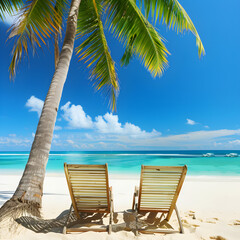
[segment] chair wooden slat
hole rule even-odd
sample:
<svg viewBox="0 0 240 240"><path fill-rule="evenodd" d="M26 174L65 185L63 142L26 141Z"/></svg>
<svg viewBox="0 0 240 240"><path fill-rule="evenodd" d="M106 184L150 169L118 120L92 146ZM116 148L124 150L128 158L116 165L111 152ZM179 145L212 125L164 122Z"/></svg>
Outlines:
<svg viewBox="0 0 240 240"><path fill-rule="evenodd" d="M91 174L95 175L93 174L105 174L105 172L101 170L97 169L91 169L93 170L89 169L82 169L84 170L80 169L81 170L77 169L76 169L69 170L69 173L72 174L76 174L80 173L92 175Z"/></svg>
<svg viewBox="0 0 240 240"><path fill-rule="evenodd" d="M161 192L159 193L163 192L172 193L170 192L175 193L176 189L176 186L175 186L171 188L168 186L164 187L166 186L162 187L164 186L157 187L153 187L149 188L151 187L148 188L148 186L144 186L142 190L144 193L153 192Z"/></svg>
<svg viewBox="0 0 240 240"><path fill-rule="evenodd" d="M75 183L71 185L74 187L80 188L84 188L83 189L88 187L91 188L94 186L96 187L94 188L105 188L105 184L93 183L89 184L91 183L88 184L84 183Z"/></svg>
<svg viewBox="0 0 240 240"><path fill-rule="evenodd" d="M97 187L92 185L90 186L79 185L75 185L74 187L73 185L73 189L77 189L76 190L80 188L78 187L81 187L83 191L84 189L94 191L96 189L101 190L105 190L104 186L101 186Z"/></svg>
<svg viewBox="0 0 240 240"><path fill-rule="evenodd" d="M106 185L106 181L102 180L91 179L79 180L73 179L75 180L71 180L71 177L70 179L73 185L74 184L78 185L81 184L96 184L96 186L99 185Z"/></svg>
<svg viewBox="0 0 240 240"><path fill-rule="evenodd" d="M146 196L142 196L142 201L150 200L150 199L158 201L159 200L164 200L164 199L168 200L172 200L174 196L175 195L170 196L172 195L167 195L169 196L166 195L158 197L155 195L150 195Z"/></svg>
<svg viewBox="0 0 240 240"><path fill-rule="evenodd" d="M90 181L95 179L99 179L101 181L105 181L106 183L106 175L101 175L103 176L97 175L93 175L95 176L90 175L86 175L85 177L85 175L81 176L70 175L70 179L74 181L74 180L77 181L75 180L81 181L85 181L83 180L88 181Z"/></svg>
<svg viewBox="0 0 240 240"><path fill-rule="evenodd" d="M82 209L85 208L89 208L87 209L95 208L93 209L98 208L106 208L109 206L107 204L103 204L91 203L77 203L77 206Z"/></svg>
<svg viewBox="0 0 240 240"><path fill-rule="evenodd" d="M149 207L153 205L155 200L157 206L158 204L160 209L162 207L160 203L168 202L169 211L171 209L173 199L175 202L177 192L176 192L179 186L182 182L181 181L183 176L182 174L185 168L186 167L172 166L142 166L141 174L140 187L138 206L139 211L141 211L141 207L147 208L149 203Z"/></svg>
<svg viewBox="0 0 240 240"><path fill-rule="evenodd" d="M182 171L181 167L182 169L182 166L150 166L144 165L145 172L153 171L156 172L160 172L158 171L164 172L168 172L172 173L176 172L180 172Z"/></svg>
<svg viewBox="0 0 240 240"><path fill-rule="evenodd" d="M135 190L133 205L133 209L135 209L139 212L161 212L167 214L166 220L168 221L172 214L172 212L175 208L180 228L180 232L183 232L183 229L180 217L176 207L176 202L186 175L187 169L186 165L182 167L178 166L144 166L142 165L139 190ZM139 229L139 231L144 232L151 232L146 229ZM135 197L138 196L138 202L135 208ZM156 230L152 232L161 232ZM138 229L135 231L138 232Z"/></svg>
<svg viewBox="0 0 240 240"><path fill-rule="evenodd" d="M107 204L107 201L105 200L101 200L95 199L93 200L88 198L82 199L84 198L80 198L75 202L86 203L92 203L103 204Z"/></svg>
<svg viewBox="0 0 240 240"><path fill-rule="evenodd" d="M175 189L163 189L159 188L158 190L158 188L152 189L145 189L145 187L142 191L143 194L157 194L159 195L163 193L164 192L169 193L173 193L174 195L176 191L176 187Z"/></svg>
<svg viewBox="0 0 240 240"><path fill-rule="evenodd" d="M92 206L93 207L92 212L96 211L96 207L100 205L107 209L106 212L109 212L110 207L108 191L109 191L107 171L107 165L91 165L69 164L64 164L67 179L70 184L69 189L72 200L72 202L75 202L74 211L80 213L79 209L85 209L87 205L88 210L90 211L89 207Z"/></svg>
<svg viewBox="0 0 240 240"><path fill-rule="evenodd" d="M67 224L70 214L68 216L63 229L63 233L82 231L104 231L108 230L111 234L112 226L113 207L112 202L112 191L109 187L108 176L108 169L107 164L103 165L91 165L69 164L64 163L64 168L69 190L72 202L72 206L70 209L70 213L73 206L73 208L75 213L78 218L80 218L80 212L93 213L110 213L109 223L109 227L102 229L88 228L84 229L80 228L75 228L67 229Z"/></svg>

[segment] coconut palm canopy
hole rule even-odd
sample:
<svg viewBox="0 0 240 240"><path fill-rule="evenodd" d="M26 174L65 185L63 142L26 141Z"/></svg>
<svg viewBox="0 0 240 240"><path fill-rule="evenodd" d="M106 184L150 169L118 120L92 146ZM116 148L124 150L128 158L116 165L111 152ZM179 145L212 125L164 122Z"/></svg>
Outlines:
<svg viewBox="0 0 240 240"><path fill-rule="evenodd" d="M203 45L199 36L189 16L177 0L139 0L137 3L133 0L82 0L79 8L76 40L76 53L79 57L79 60L84 61L90 69L90 78L94 83L97 90L103 90L109 95L112 110L116 109L116 100L119 90L119 85L114 60L112 59L105 35L106 30L110 31L125 47L125 52L121 60L121 65L127 65L134 54L154 77L161 76L167 65L167 56L169 53L164 43L164 39L159 33L157 29L150 23L148 19L152 19L153 25L156 21L160 21L178 32L188 30L195 34L199 57L205 53ZM31 51L35 52L40 47L47 44L47 41L52 37L60 34L63 27L70 3L65 0L27 0L19 12L19 16L17 21L11 28L10 38L14 39L14 46L12 52L12 59L10 67L10 74L13 78L16 73L16 69L22 58ZM0 1L0 9L4 9L6 1ZM12 3L17 6L21 1L14 0Z"/></svg>

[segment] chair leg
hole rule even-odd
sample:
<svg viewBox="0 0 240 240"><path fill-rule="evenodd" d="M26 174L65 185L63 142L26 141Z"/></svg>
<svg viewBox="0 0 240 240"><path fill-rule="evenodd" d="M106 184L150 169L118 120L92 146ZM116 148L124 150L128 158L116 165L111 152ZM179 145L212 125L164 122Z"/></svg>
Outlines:
<svg viewBox="0 0 240 240"><path fill-rule="evenodd" d="M64 224L63 230L63 234L66 234L67 232L67 227L68 221L72 211L73 206L71 203L70 209L68 215Z"/></svg>
<svg viewBox="0 0 240 240"><path fill-rule="evenodd" d="M160 223L163 217L164 217L165 213L162 213L159 219L159 221Z"/></svg>
<svg viewBox="0 0 240 240"><path fill-rule="evenodd" d="M184 231L181 219L176 205L175 206L175 210L177 217L180 229L180 233L184 233Z"/></svg>
<svg viewBox="0 0 240 240"><path fill-rule="evenodd" d="M113 201L112 193L110 190L110 212L109 223L108 234L111 234L112 230L113 212L114 212Z"/></svg>
<svg viewBox="0 0 240 240"><path fill-rule="evenodd" d="M136 194L134 193L133 195L133 199L132 210L134 210L135 206L135 200Z"/></svg>
<svg viewBox="0 0 240 240"><path fill-rule="evenodd" d="M135 215L136 224L135 235L138 236L139 236L138 225L138 216L137 203L135 205L135 211L136 217Z"/></svg>
<svg viewBox="0 0 240 240"><path fill-rule="evenodd" d="M136 199L138 196L139 192L139 188L135 186L134 194L133 195L133 199L132 210L134 210L136 205Z"/></svg>

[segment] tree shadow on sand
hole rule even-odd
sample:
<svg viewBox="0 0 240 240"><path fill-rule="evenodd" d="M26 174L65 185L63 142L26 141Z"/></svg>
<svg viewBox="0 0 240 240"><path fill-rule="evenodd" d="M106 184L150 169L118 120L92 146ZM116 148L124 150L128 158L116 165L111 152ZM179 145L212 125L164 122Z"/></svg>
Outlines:
<svg viewBox="0 0 240 240"><path fill-rule="evenodd" d="M157 229L161 228L168 229L174 229L166 220L162 219L162 217L158 217L156 213L147 213L143 215L137 215L138 220L136 223L136 213L128 210L123 212L115 212L113 215L113 222L114 222L112 230L113 232L124 231L122 230L135 232L136 226L139 228L152 229ZM49 232L62 233L63 228L69 213L69 210L64 210L58 217L54 219L50 219L46 220L40 218L27 216L23 216L15 220L19 224L26 228L31 230L37 233L47 233ZM68 227L80 227L85 226L89 227L94 226L98 226L100 227L104 226L103 219L108 215L101 213L81 213L80 216L82 218L78 219L75 215L73 211L70 215L68 222Z"/></svg>
<svg viewBox="0 0 240 240"><path fill-rule="evenodd" d="M49 219L47 220L35 217L25 216L23 216L17 219L15 219L16 222L24 227L33 231L37 233L45 233L52 232L61 233L69 213L69 211L65 210L55 219ZM78 219L75 215L73 211L70 215L67 226L70 227L78 225L79 226L84 225L90 227L88 226L95 225L103 225L103 218L106 217L106 214L100 213L81 213L80 216L82 218Z"/></svg>

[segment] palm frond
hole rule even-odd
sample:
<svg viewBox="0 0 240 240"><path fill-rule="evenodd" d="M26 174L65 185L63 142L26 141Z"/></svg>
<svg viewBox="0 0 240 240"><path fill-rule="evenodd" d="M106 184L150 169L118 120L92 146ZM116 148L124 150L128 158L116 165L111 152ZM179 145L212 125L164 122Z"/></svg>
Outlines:
<svg viewBox="0 0 240 240"><path fill-rule="evenodd" d="M113 34L126 46L126 50L125 54L121 60L122 64L127 64L133 54L138 56L145 66L150 72L154 77L162 74L167 65L167 54L169 53L164 44L163 39L154 28L143 15L136 5L135 0L103 0L106 6L107 12L107 25Z"/></svg>
<svg viewBox="0 0 240 240"><path fill-rule="evenodd" d="M50 35L56 31L58 31L61 23L61 19L60 14L55 11L54 6L54 0L28 0L20 11L18 19L16 23L12 26L11 31L9 38L15 38L14 46L12 52L12 60L9 68L10 70L10 77L14 77L16 72L16 68L18 64L21 60L24 54L28 54L28 49L31 45L34 53L36 46L41 47L42 44L46 44L46 39L50 38Z"/></svg>
<svg viewBox="0 0 240 240"><path fill-rule="evenodd" d="M203 45L199 35L193 23L187 13L181 5L177 0L139 0L140 4L145 6L144 7L145 13L147 19L150 13L151 13L153 19L155 16L155 21L159 20L166 24L170 28L174 29L178 32L183 32L184 30L188 30L190 31L195 35L196 39L196 44L198 48L198 52L199 58L200 56L205 54L204 46Z"/></svg>
<svg viewBox="0 0 240 240"><path fill-rule="evenodd" d="M14 14L14 11L18 11L22 5L23 4L22 0L0 0L0 18L3 22L6 14L10 14L10 15Z"/></svg>
<svg viewBox="0 0 240 240"><path fill-rule="evenodd" d="M134 46L133 44L135 40L136 36L136 34L132 36L131 35L131 39L130 37L129 43L128 43L123 56L121 60L121 66L125 65L126 66L128 65L133 55L133 46Z"/></svg>
<svg viewBox="0 0 240 240"><path fill-rule="evenodd" d="M77 38L82 38L83 36L87 36L85 39L76 49L79 56L79 60L85 60L85 63L88 63L88 66L91 70L91 79L93 80L97 90L104 90L110 98L111 109L114 110L116 109L116 98L118 94L119 88L117 75L115 69L115 64L111 56L107 43L103 28L103 25L101 20L102 12L103 10L99 0L82 0L79 10L78 26L77 33Z"/></svg>

